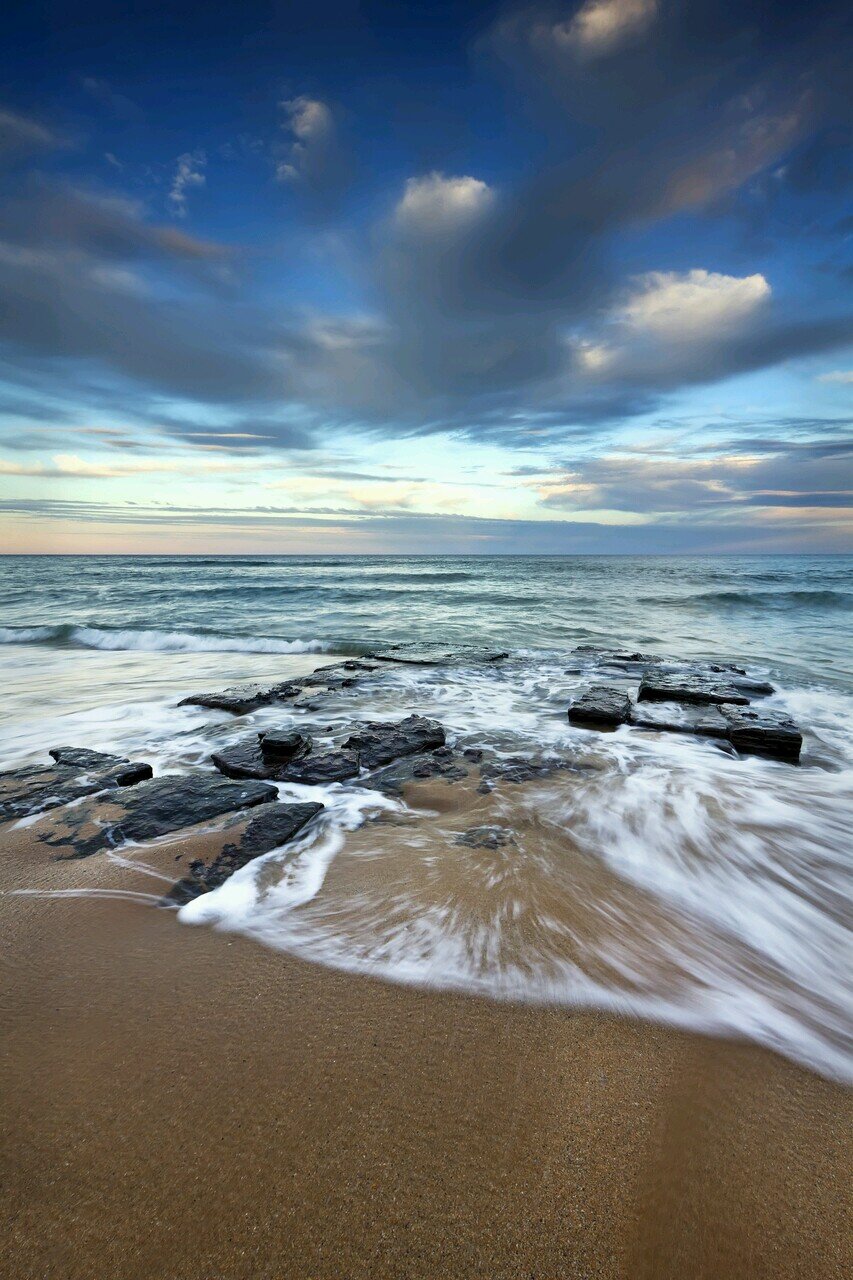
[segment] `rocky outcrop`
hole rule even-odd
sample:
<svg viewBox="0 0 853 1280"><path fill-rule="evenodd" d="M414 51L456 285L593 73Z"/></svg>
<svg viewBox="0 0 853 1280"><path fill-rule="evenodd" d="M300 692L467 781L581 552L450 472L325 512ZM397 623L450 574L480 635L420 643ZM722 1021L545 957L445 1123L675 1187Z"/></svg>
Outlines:
<svg viewBox="0 0 853 1280"><path fill-rule="evenodd" d="M180 906L203 894L219 887L233 874L254 859L281 847L293 839L323 808L323 804L308 802L291 804L275 803L264 807L248 822L236 843L228 842L210 864L198 859L189 864L189 875L178 881L161 901L162 906Z"/></svg>
<svg viewBox="0 0 853 1280"><path fill-rule="evenodd" d="M628 694L622 689L606 685L595 685L586 690L568 709L568 718L572 724L593 725L600 727L614 727L626 723L630 717L632 705Z"/></svg>
<svg viewBox="0 0 853 1280"><path fill-rule="evenodd" d="M357 752L343 751L329 751L309 755L291 762L276 776L278 780L306 785L326 785L354 778L359 774L359 758Z"/></svg>
<svg viewBox="0 0 853 1280"><path fill-rule="evenodd" d="M440 645L422 644L400 645L390 646L367 655L376 661L414 665L476 665L501 661L509 656L508 651L464 646L455 649Z"/></svg>
<svg viewBox="0 0 853 1280"><path fill-rule="evenodd" d="M305 735L295 730L273 730L259 733L258 737L261 750L264 756L274 760L284 762L300 758L308 754L312 750L313 741L310 735Z"/></svg>
<svg viewBox="0 0 853 1280"><path fill-rule="evenodd" d="M728 683L717 682L699 675L663 673L647 669L642 678L637 695L639 701L658 701L701 704L731 704L748 705L749 699L745 692Z"/></svg>
<svg viewBox="0 0 853 1280"><path fill-rule="evenodd" d="M641 711L638 707L633 710L630 722L634 727L663 731L678 732L723 739L728 737L728 722L719 707L713 706L682 705L667 703L650 703L648 711Z"/></svg>
<svg viewBox="0 0 853 1280"><path fill-rule="evenodd" d="M81 748L59 747L49 751L56 763L52 766L30 766L0 774L0 821L11 821L54 809L86 796L115 787L131 787L152 777L152 767L144 762L134 762L122 757Z"/></svg>
<svg viewBox="0 0 853 1280"><path fill-rule="evenodd" d="M399 722L365 722L344 743L344 749L357 751L361 768L372 770L404 757L440 747L445 744L445 731L439 722L413 714Z"/></svg>
<svg viewBox="0 0 853 1280"><path fill-rule="evenodd" d="M265 783L252 781L240 783L225 780L212 773L187 775L165 775L130 788L106 792L98 798L98 809L93 811L72 810L65 828L41 837L44 843L57 850L56 856L61 859L86 857L130 842L141 843L206 822L231 812L252 807L277 799L276 788Z"/></svg>
<svg viewBox="0 0 853 1280"><path fill-rule="evenodd" d="M293 699L301 693L301 685L290 681L266 686L256 684L229 688L219 692L194 694L181 700L177 706L197 706L210 709L226 711L236 715L246 714L262 707Z"/></svg>
<svg viewBox="0 0 853 1280"><path fill-rule="evenodd" d="M738 751L745 754L757 754L793 763L798 763L802 747L802 734L798 726L783 713L767 709L761 709L725 706L721 709L728 726L727 738Z"/></svg>
<svg viewBox="0 0 853 1280"><path fill-rule="evenodd" d="M457 782L468 776L468 770L464 762L450 747L442 746L430 752L403 759L383 768L364 779L364 785L389 795L398 795L406 785L415 781L442 779L447 782Z"/></svg>
<svg viewBox="0 0 853 1280"><path fill-rule="evenodd" d="M322 667L311 674L281 682L267 685L256 683L233 687L218 692L194 694L181 700L177 706L193 706L226 711L236 715L247 714L262 707L293 701L306 691L337 691L354 685L377 668L362 660L351 659Z"/></svg>

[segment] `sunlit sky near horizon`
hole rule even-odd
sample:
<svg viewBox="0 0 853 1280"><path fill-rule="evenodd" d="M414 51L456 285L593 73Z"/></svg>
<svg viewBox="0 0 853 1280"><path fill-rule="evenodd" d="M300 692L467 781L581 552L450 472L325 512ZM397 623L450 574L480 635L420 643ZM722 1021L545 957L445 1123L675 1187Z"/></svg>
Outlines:
<svg viewBox="0 0 853 1280"><path fill-rule="evenodd" d="M566 4L394 3L35 3L6 17L0 93L0 552L853 552L853 343L849 5L691 0L587 0Z"/></svg>

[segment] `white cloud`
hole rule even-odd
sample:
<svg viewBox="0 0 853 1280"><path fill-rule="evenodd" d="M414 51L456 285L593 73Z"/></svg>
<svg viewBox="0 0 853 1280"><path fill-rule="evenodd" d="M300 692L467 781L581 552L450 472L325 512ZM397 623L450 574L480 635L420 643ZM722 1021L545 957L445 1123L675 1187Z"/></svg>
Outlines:
<svg viewBox="0 0 853 1280"><path fill-rule="evenodd" d="M486 211L493 201L494 193L487 183L470 176L446 177L442 173L435 172L420 178L412 178L407 181L403 196L396 207L395 215L398 223L406 229L420 231L451 230L468 224Z"/></svg>
<svg viewBox="0 0 853 1280"><path fill-rule="evenodd" d="M198 151L191 153L184 153L178 158L176 171L168 198L168 203L175 216L183 217L187 214L188 193L191 188L205 186L206 178L202 171L207 162L205 151Z"/></svg>
<svg viewBox="0 0 853 1280"><path fill-rule="evenodd" d="M839 370L826 373L819 376L817 380L824 383L847 385L853 385L853 370Z"/></svg>
<svg viewBox="0 0 853 1280"><path fill-rule="evenodd" d="M587 0L571 19L555 25L552 30L554 42L562 46L571 46L584 53L595 55L609 51L631 36L637 34L648 26L658 13L658 0Z"/></svg>
<svg viewBox="0 0 853 1280"><path fill-rule="evenodd" d="M0 153L4 152L51 147L57 145L58 140L51 132L36 121L7 110L0 109Z"/></svg>
<svg viewBox="0 0 853 1280"><path fill-rule="evenodd" d="M330 107L320 100L302 95L279 103L285 117L282 126L292 140L286 154L276 165L276 176L279 181L294 182L302 178L312 164L312 157L326 150L332 142L334 131L334 119Z"/></svg>
<svg viewBox="0 0 853 1280"><path fill-rule="evenodd" d="M762 274L738 277L697 269L685 273L669 272L651 272L638 279L638 287L617 313L617 319L639 333L674 341L726 335L731 328L744 322L769 299L772 289Z"/></svg>

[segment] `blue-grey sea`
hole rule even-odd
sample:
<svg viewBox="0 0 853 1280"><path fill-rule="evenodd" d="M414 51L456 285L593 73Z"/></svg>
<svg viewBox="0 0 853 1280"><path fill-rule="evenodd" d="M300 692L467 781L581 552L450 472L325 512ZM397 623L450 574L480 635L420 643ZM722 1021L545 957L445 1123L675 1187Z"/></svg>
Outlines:
<svg viewBox="0 0 853 1280"><path fill-rule="evenodd" d="M260 859L181 912L181 922L241 931L266 946L392 981L470 991L480 997L590 1006L759 1042L829 1075L851 1080L850 916L853 806L853 557L97 557L0 557L0 768L38 761L57 743L98 748L152 761L158 773L210 768L210 751L271 725L300 724L322 743L361 718L390 719L417 711L441 719L453 744L502 755L558 754L574 767L522 786L497 788L490 796L450 787L416 809L355 782L320 788L281 785L282 795L322 799L326 812L298 844ZM796 718L805 732L800 766L728 754L711 740L624 727L608 735L570 726L565 709L591 676L569 659L575 645L598 644L735 662L777 686L768 704ZM177 704L189 692L305 672L322 663L399 643L496 646L511 654L503 663L390 668L379 687L346 689L322 708L263 709L244 717ZM496 850L459 845L458 835L477 823L498 825L513 835Z"/></svg>

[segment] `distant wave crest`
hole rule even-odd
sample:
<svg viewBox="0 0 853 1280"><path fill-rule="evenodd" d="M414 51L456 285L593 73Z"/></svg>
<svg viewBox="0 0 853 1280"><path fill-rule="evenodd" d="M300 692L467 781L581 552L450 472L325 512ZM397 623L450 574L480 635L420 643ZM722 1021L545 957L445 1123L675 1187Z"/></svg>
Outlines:
<svg viewBox="0 0 853 1280"><path fill-rule="evenodd" d="M0 644L52 644L114 651L133 650L145 652L179 653L186 652L224 652L285 654L326 652L330 646L317 639L288 640L275 637L229 636L214 633L78 626L65 624L52 626L0 628Z"/></svg>

